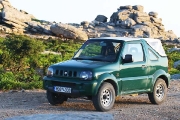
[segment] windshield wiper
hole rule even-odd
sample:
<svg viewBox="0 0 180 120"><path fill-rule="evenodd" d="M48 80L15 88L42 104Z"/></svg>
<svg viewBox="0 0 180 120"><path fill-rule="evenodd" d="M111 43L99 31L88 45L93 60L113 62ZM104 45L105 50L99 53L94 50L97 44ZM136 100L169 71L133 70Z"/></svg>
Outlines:
<svg viewBox="0 0 180 120"><path fill-rule="evenodd" d="M76 57L78 58L73 58L73 60L86 60L99 61L104 61L102 59L94 58L86 58Z"/></svg>
<svg viewBox="0 0 180 120"><path fill-rule="evenodd" d="M76 58L71 58L74 60L87 60L98 61L111 62L113 62L111 60L107 60L98 58L84 58L78 57Z"/></svg>
<svg viewBox="0 0 180 120"><path fill-rule="evenodd" d="M71 58L74 60L87 60L84 58L77 57L75 58Z"/></svg>
<svg viewBox="0 0 180 120"><path fill-rule="evenodd" d="M98 61L103 61L103 59L94 58L90 58L87 60Z"/></svg>

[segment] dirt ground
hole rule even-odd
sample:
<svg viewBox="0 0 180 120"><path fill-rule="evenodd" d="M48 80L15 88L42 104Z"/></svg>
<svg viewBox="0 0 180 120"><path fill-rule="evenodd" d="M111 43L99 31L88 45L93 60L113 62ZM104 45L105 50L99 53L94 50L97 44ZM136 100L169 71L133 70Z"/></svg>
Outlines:
<svg viewBox="0 0 180 120"><path fill-rule="evenodd" d="M81 113L85 112L92 113L97 112L94 107L91 101L89 100L85 100L81 98L75 99L70 99L62 105L57 106L53 106L49 104L46 98L46 92L43 90L26 90L24 91L12 91L4 92L0 91L0 120L3 120L9 117L25 115L54 113L58 114L65 113ZM113 115L115 120L149 120L180 120L180 80L173 80L170 85L170 87L168 90L167 100L162 104L160 105L154 105L150 103L147 95L145 94L137 96L122 96L117 98L113 109L112 110L107 112L108 114L112 114ZM102 111L97 113L102 114Z"/></svg>

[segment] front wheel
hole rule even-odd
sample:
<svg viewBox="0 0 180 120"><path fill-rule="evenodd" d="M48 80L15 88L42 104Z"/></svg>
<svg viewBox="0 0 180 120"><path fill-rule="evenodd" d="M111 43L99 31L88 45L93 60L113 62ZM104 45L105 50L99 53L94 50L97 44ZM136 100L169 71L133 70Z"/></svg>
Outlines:
<svg viewBox="0 0 180 120"><path fill-rule="evenodd" d="M112 85L112 84L105 82L101 85L101 86L97 94L98 95L93 96L92 98L93 104L96 109L96 110L101 111L108 111L113 107L115 100L115 91L113 86Z"/></svg>
<svg viewBox="0 0 180 120"><path fill-rule="evenodd" d="M160 104L164 102L166 98L167 94L167 86L164 80L160 78L156 81L156 82L153 89L153 93L148 93L148 96L151 103L156 104Z"/></svg>
<svg viewBox="0 0 180 120"><path fill-rule="evenodd" d="M51 92L47 90L46 93L48 101L51 105L63 104L64 101L67 101L67 97L66 96L55 93Z"/></svg>

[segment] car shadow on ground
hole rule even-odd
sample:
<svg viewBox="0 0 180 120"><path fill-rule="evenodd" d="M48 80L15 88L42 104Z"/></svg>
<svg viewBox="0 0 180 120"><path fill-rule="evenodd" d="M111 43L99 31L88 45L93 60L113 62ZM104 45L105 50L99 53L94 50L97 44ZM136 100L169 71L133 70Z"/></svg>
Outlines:
<svg viewBox="0 0 180 120"><path fill-rule="evenodd" d="M62 104L61 104L54 106L48 103L48 101L42 105L38 107L38 109L51 110L57 111L55 110L62 111L95 111L95 109L93 105L93 102L91 100L87 100L79 98L69 98L67 101ZM140 99L137 95L137 97L124 97L118 98L115 100L115 104L114 106L120 105L123 109L124 106L130 105L128 106L141 105L149 105L151 104L148 99L148 98L144 96L142 97L141 95Z"/></svg>
<svg viewBox="0 0 180 120"><path fill-rule="evenodd" d="M44 91L42 92L18 92L6 93L2 93L0 94L1 98L1 101L3 101L7 104L0 103L1 106L4 106L4 108L15 109L27 109L44 110L63 111L95 111L95 109L91 100L87 100L84 98L70 98L65 102L62 104L54 106L50 104L49 103L46 97L46 93ZM149 100L147 95L130 96L129 95L125 96L117 97L115 101L115 105L113 106L119 106L123 108L128 105L129 106L140 105L140 106L147 105L152 105ZM178 97L176 96L172 96L168 99L175 97Z"/></svg>
<svg viewBox="0 0 180 120"><path fill-rule="evenodd" d="M143 94L137 95L139 94L134 94L132 95L125 95L116 97L116 99L115 103L118 104L134 104L141 105L142 103L142 105L146 104L150 104L150 102L148 98L148 95L147 94Z"/></svg>

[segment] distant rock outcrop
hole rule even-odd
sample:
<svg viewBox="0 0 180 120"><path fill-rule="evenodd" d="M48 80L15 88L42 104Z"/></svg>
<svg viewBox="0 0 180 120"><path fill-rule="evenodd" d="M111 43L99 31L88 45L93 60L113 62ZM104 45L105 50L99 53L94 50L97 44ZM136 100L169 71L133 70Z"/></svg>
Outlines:
<svg viewBox="0 0 180 120"><path fill-rule="evenodd" d="M52 29L50 30L58 36L61 37L63 37L67 38L72 39L87 40L88 38L87 34L83 31L78 29L73 26L61 23L53 25L52 25L50 29Z"/></svg>
<svg viewBox="0 0 180 120"><path fill-rule="evenodd" d="M103 22L107 22L107 18L108 19L106 16L102 15L98 15L95 19L96 21Z"/></svg>
<svg viewBox="0 0 180 120"><path fill-rule="evenodd" d="M154 12L150 12L148 13L144 12L144 7L140 5L130 6L132 5L120 6L110 17L109 22L107 17L103 15L99 15L92 21L83 21L79 24L75 23L70 23L66 24L46 21L44 20L39 20L32 15L22 10L18 10L11 5L8 0L0 0L0 31L4 33L24 34L31 35L38 35L56 37L62 37L66 39L77 39L86 40L93 37L101 37L101 36L105 37L109 36L116 37L120 36L143 37L158 38L162 40L168 40L173 41L171 40L179 41L179 40L172 30L166 31L161 18L158 18L158 13Z"/></svg>
<svg viewBox="0 0 180 120"><path fill-rule="evenodd" d="M143 37L158 38L164 40L172 40L177 39L177 36L171 30L167 31L165 31L165 28L163 24L162 23L162 19L160 18L158 18L158 13L154 12L151 12L147 13L143 11L144 9L144 7L140 5L138 5L132 6L129 5L125 6L120 6L117 11L112 14L109 22L105 22L101 20L103 19L97 19L99 15L96 17L95 21L92 21L95 23L100 22L97 24L93 24L97 27L96 28L98 27L102 29L101 27L105 27L107 28L106 31L97 30L96 33L98 32L104 36L104 34L116 34L116 36L124 36ZM108 32L109 27L111 30L111 32Z"/></svg>
<svg viewBox="0 0 180 120"><path fill-rule="evenodd" d="M28 27L28 25L24 22L28 22L31 21L32 18L34 18L33 15L31 15L26 12L21 10L22 11L18 11L16 8L12 7L8 0L2 0L0 1L1 5L0 7L1 11L1 23L5 24L6 25L10 28L11 28L11 30L6 28L5 30L4 28L5 32L9 33L13 32L11 33L22 33L24 32L24 28ZM3 29L2 27L1 30Z"/></svg>

